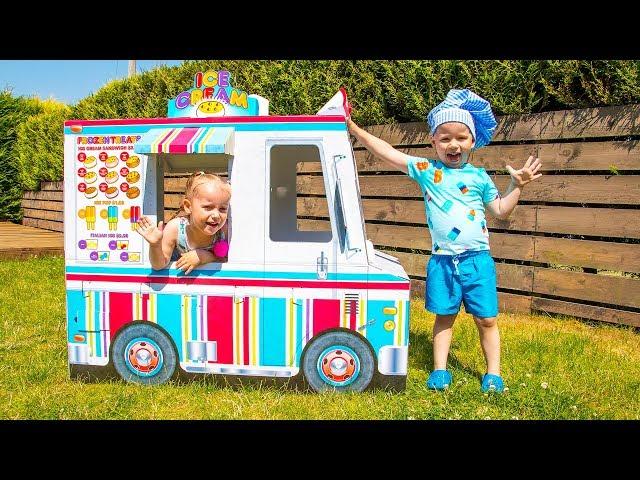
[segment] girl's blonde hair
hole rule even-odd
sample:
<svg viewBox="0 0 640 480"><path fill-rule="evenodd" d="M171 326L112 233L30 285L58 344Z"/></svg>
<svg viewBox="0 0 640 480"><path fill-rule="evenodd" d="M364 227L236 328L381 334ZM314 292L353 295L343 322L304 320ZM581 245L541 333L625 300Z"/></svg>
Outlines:
<svg viewBox="0 0 640 480"><path fill-rule="evenodd" d="M217 187L227 192L231 196L231 186L219 176L214 174L203 172L205 171L199 171L192 174L187 180L185 194L183 198L191 202L198 187L203 184L210 182L216 183ZM179 210L174 215L172 218L183 217L187 217L188 215L184 208L184 202L181 201Z"/></svg>

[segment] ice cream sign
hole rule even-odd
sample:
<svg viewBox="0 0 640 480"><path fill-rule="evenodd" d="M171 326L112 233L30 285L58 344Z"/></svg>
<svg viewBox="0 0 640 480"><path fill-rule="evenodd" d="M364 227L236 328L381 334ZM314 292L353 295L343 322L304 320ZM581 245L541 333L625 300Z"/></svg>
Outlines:
<svg viewBox="0 0 640 480"><path fill-rule="evenodd" d="M231 73L225 70L216 71L210 70L204 72L197 72L194 77L194 87L182 92L168 102L168 117L172 118L179 117L197 117L201 118L208 117L267 115L268 101L260 96L247 94L247 92L234 88L231 84Z"/></svg>

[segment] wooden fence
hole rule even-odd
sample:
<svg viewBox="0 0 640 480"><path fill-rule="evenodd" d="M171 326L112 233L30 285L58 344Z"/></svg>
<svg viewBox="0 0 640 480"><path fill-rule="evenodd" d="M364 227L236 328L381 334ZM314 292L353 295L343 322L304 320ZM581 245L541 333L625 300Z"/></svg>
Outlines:
<svg viewBox="0 0 640 480"><path fill-rule="evenodd" d="M473 154L471 162L486 169L503 193L509 181L505 165L520 167L531 153L541 157L544 176L525 187L518 206L507 221L488 218L491 250L497 265L500 310L521 312L542 311L640 327L640 105L500 117L497 132L491 144ZM413 293L423 295L425 267L430 255L431 244L420 188L404 174L390 169L356 143L355 151L368 238L379 248L399 258L411 278ZM24 225L62 231L62 182L43 183L41 191L24 193ZM298 215L307 229L326 228L328 216L321 175L312 167L298 172ZM416 123L373 126L366 129L409 154L425 157L435 155L428 143L426 123ZM165 218L177 208L186 183L184 175L166 175L165 180Z"/></svg>

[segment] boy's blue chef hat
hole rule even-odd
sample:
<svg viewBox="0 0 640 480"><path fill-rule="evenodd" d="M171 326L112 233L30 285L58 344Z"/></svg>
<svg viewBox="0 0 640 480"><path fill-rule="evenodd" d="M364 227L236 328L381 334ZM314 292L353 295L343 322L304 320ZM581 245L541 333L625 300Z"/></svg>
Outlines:
<svg viewBox="0 0 640 480"><path fill-rule="evenodd" d="M474 149L477 149L488 144L491 140L497 124L491 109L489 102L467 89L451 89L448 93L444 101L439 104L430 111L427 118L432 136L438 126L447 122L459 122L465 124L470 129L475 141Z"/></svg>

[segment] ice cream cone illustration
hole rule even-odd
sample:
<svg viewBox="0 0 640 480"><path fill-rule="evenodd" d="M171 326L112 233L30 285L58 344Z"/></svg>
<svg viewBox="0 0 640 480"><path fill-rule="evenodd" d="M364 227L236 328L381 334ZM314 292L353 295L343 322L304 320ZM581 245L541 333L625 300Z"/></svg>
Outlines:
<svg viewBox="0 0 640 480"><path fill-rule="evenodd" d="M95 228L96 214L95 206L87 206L85 209L85 217L87 228L87 230L94 230Z"/></svg>

